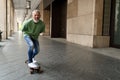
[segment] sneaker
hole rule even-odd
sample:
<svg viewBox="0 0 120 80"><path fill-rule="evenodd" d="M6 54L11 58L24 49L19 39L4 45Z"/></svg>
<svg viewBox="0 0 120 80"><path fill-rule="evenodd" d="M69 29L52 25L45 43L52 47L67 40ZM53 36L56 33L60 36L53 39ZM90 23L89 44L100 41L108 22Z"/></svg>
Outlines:
<svg viewBox="0 0 120 80"><path fill-rule="evenodd" d="M38 67L36 64L32 63L28 63L28 66L32 68L34 68Z"/></svg>
<svg viewBox="0 0 120 80"><path fill-rule="evenodd" d="M33 63L37 63L37 62L33 57L32 61L33 59Z"/></svg>

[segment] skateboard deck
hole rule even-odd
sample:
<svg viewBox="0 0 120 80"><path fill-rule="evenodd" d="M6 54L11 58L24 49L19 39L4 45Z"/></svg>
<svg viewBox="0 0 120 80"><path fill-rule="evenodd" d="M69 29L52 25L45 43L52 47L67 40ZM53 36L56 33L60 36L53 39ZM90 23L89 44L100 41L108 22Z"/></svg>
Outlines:
<svg viewBox="0 0 120 80"><path fill-rule="evenodd" d="M30 70L30 74L38 73L42 73L43 71L40 66L40 64L36 64L39 66L35 68L33 68L28 66ZM26 60L25 63L28 64L28 60Z"/></svg>

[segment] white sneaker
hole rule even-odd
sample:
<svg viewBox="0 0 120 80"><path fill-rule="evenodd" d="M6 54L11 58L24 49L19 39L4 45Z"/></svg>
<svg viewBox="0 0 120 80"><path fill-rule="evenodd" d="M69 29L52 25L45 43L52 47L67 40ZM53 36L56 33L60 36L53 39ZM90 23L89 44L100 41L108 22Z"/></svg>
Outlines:
<svg viewBox="0 0 120 80"><path fill-rule="evenodd" d="M38 66L36 64L32 63L28 63L28 66L32 68L37 68Z"/></svg>
<svg viewBox="0 0 120 80"><path fill-rule="evenodd" d="M37 63L37 62L33 57L32 61L33 59L33 63Z"/></svg>

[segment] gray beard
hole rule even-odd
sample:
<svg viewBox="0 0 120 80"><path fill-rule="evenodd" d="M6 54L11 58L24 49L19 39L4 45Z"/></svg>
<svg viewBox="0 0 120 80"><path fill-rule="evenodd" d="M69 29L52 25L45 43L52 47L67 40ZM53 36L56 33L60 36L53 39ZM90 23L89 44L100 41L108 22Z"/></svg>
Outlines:
<svg viewBox="0 0 120 80"><path fill-rule="evenodd" d="M38 23L39 20L34 20L34 19L32 20L36 23Z"/></svg>

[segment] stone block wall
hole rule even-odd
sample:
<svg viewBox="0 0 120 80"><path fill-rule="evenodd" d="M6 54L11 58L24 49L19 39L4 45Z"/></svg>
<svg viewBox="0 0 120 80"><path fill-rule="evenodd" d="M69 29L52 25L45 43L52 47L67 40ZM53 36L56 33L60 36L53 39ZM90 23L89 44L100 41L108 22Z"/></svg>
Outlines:
<svg viewBox="0 0 120 80"><path fill-rule="evenodd" d="M93 47L108 47L109 45L109 36L102 36L102 25L103 9L103 0L68 0L67 15L67 41L68 41L79 44L86 46Z"/></svg>

